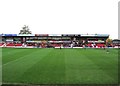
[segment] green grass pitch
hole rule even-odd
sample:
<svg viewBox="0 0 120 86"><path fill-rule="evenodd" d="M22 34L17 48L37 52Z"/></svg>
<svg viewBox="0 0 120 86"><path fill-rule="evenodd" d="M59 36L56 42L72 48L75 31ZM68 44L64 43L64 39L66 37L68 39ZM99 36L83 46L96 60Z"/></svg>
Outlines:
<svg viewBox="0 0 120 86"><path fill-rule="evenodd" d="M118 82L118 50L116 49L109 49L109 53L105 52L107 51L103 49L58 49L33 49L26 49L8 48L2 48L2 57L3 71L2 69L3 75L3 83L23 83L42 84L117 84Z"/></svg>

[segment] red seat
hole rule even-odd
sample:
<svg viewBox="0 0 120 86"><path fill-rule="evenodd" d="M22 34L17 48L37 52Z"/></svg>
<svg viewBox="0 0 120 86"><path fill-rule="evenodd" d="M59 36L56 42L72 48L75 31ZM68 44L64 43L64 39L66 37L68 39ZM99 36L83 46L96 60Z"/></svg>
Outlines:
<svg viewBox="0 0 120 86"><path fill-rule="evenodd" d="M93 45L89 44L86 46L90 47Z"/></svg>
<svg viewBox="0 0 120 86"><path fill-rule="evenodd" d="M4 44L5 43L0 43L0 46L3 46Z"/></svg>
<svg viewBox="0 0 120 86"><path fill-rule="evenodd" d="M16 46L22 46L22 44L21 43L17 43L17 44L14 45Z"/></svg>
<svg viewBox="0 0 120 86"><path fill-rule="evenodd" d="M15 44L13 43L9 43L5 46L15 46Z"/></svg>
<svg viewBox="0 0 120 86"><path fill-rule="evenodd" d="M104 44L97 44L98 47L104 47Z"/></svg>

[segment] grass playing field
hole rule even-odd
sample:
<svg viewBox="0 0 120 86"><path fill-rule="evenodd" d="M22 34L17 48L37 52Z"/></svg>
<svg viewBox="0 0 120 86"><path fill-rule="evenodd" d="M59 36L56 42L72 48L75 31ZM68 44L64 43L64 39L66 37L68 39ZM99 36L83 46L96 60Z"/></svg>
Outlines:
<svg viewBox="0 0 120 86"><path fill-rule="evenodd" d="M109 53L105 52L107 51L103 49L58 49L22 49L8 48L4 48L2 49L3 69L3 83L23 83L42 84L117 84L118 82L118 50L116 49L109 49Z"/></svg>

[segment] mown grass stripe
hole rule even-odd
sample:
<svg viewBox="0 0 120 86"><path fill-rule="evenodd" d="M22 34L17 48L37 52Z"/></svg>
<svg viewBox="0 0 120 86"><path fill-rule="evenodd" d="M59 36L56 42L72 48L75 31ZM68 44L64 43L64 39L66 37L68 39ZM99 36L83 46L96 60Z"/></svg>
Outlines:
<svg viewBox="0 0 120 86"><path fill-rule="evenodd" d="M60 84L64 83L65 75L63 74L65 74L64 70L65 72L64 61L64 54L60 51L59 50L57 51L58 50L54 51L54 50L52 51L43 58L30 68L24 73L22 79L23 77L22 81L23 80L22 82L26 81L26 80L33 83L49 84L54 84L54 83L58 84L62 83ZM32 73L35 71L37 71L36 73ZM25 75L25 79L24 77ZM36 78L33 78L34 77Z"/></svg>
<svg viewBox="0 0 120 86"><path fill-rule="evenodd" d="M42 50L38 51L40 50L36 51L34 49L32 53L27 55L23 57L19 57L21 58L17 60L9 63L9 65L7 65L3 66L3 81L11 81L9 82L14 81L19 81L19 77L23 75L22 74L26 71L28 70L26 69L28 69L40 60L41 60L42 56L43 58L44 56L45 55L40 53L44 52L44 50ZM37 54L42 54L41 55L41 58L40 55ZM46 54L48 53L47 51ZM11 78L12 76L12 80Z"/></svg>
<svg viewBox="0 0 120 86"><path fill-rule="evenodd" d="M19 50L20 49L14 49L17 50L19 51L18 52L15 51L11 52L11 53L13 60L8 60L9 55L4 55L3 58L4 65L6 61L7 62L11 62L8 64L3 66L3 79L4 83L21 83L44 84L95 84L93 83L100 84L107 84L105 83L112 84L117 83L118 79L116 77L118 76L117 71L117 66L116 68L117 62L117 50L111 49L108 51L111 53L106 53L106 51L102 49L23 49ZM9 48L5 51L11 50L10 48ZM16 52L17 56L15 54L14 56L15 52ZM16 58L16 61L13 61L15 60ZM29 53L24 53L27 52ZM20 54L23 53L22 55Z"/></svg>

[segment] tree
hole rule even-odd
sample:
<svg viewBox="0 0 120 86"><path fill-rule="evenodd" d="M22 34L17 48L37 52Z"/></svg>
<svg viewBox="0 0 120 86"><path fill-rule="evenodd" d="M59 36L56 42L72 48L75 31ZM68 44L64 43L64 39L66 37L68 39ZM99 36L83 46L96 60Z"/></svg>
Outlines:
<svg viewBox="0 0 120 86"><path fill-rule="evenodd" d="M112 46L112 39L108 38L106 41L106 46Z"/></svg>
<svg viewBox="0 0 120 86"><path fill-rule="evenodd" d="M19 34L31 34L33 33L29 30L28 26L24 25L22 28L22 31L21 29Z"/></svg>

